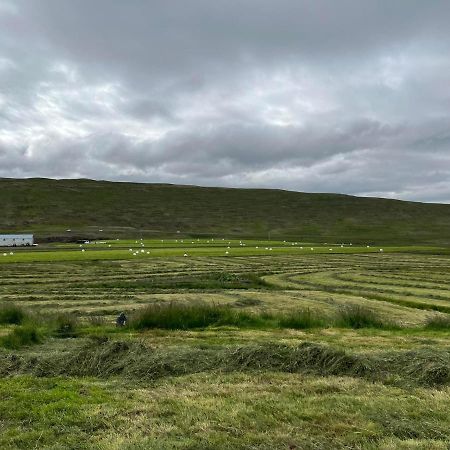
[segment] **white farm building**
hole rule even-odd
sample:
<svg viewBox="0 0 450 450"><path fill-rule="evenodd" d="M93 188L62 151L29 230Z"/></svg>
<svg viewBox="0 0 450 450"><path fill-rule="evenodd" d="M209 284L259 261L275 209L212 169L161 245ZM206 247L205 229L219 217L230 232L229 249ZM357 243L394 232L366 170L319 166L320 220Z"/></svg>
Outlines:
<svg viewBox="0 0 450 450"><path fill-rule="evenodd" d="M5 247L28 246L32 246L34 243L34 239L32 234L0 234L0 247Z"/></svg>

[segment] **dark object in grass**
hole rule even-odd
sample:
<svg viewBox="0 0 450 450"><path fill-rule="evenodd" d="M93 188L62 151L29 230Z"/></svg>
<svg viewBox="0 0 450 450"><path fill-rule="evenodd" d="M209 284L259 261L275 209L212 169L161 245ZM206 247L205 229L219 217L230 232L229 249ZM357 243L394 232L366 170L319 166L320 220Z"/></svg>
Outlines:
<svg viewBox="0 0 450 450"><path fill-rule="evenodd" d="M123 327L126 325L127 321L127 317L124 312L121 312L119 316L117 317L116 322L116 326L119 327Z"/></svg>

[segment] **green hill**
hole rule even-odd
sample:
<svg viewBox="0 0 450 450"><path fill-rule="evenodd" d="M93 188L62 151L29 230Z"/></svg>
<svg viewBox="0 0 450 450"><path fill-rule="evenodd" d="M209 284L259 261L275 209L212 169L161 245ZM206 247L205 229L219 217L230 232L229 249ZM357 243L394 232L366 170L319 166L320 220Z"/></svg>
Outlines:
<svg viewBox="0 0 450 450"><path fill-rule="evenodd" d="M40 238L65 238L76 236L97 237L141 236L153 237L178 234L196 236L212 235L221 236L253 237L287 238L315 242L368 242L442 244L450 244L450 205L420 203L374 198L364 198L335 194L310 194L279 190L214 188L160 184L125 183L85 180L17 179L0 179L0 232L23 231L33 232Z"/></svg>

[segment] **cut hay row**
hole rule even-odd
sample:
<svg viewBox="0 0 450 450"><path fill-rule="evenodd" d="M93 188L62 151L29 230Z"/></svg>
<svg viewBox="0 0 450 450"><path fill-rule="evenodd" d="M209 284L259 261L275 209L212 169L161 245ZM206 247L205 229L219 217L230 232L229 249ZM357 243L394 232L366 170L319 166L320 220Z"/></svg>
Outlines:
<svg viewBox="0 0 450 450"><path fill-rule="evenodd" d="M407 279L394 281L386 279L381 275L377 277L373 277L369 278L363 275L349 272L338 272L331 275L333 281L356 284L362 288L386 290L393 293L397 292L401 292L405 295L413 295L419 297L428 297L445 299L450 299L450 287L442 286L441 284L432 282L424 283L410 283Z"/></svg>
<svg viewBox="0 0 450 450"><path fill-rule="evenodd" d="M390 302L397 313L403 311L405 307L446 311L450 304L449 288L445 286L445 273L450 265L446 257L426 255L385 254L381 255L329 255L301 256L286 255L238 257L231 258L209 257L191 258L188 262L175 258L139 261L103 261L99 263L73 263L3 264L0 282L0 299L19 302L25 306L52 308L59 303L59 308L74 310L81 314L92 314L96 309L100 312L141 305L163 297L170 298L178 294L183 298L190 299L189 293L175 286L163 285L175 278L191 277L198 279L213 272L218 273L222 271L234 274L241 274L251 272L267 273L264 279L284 289L304 292L307 296L295 299L295 292L272 292L263 296L273 297L273 301L263 300L272 307L278 302L279 308L290 308L294 302L310 307L333 308L343 303L367 302L371 305L384 301L379 307L384 310L386 302ZM429 270L432 275L422 282L415 281L415 277ZM242 292L227 292L236 301L242 297ZM423 314L419 312L417 317L405 321L415 323L422 321ZM152 284L162 284L163 288L152 288Z"/></svg>
<svg viewBox="0 0 450 450"><path fill-rule="evenodd" d="M119 375L125 379L154 380L165 377L212 371L216 372L253 371L263 370L321 375L349 376L390 383L394 375L401 383L428 386L438 386L450 383L450 353L445 350L422 350L358 355L334 349L328 346L305 342L297 346L278 344L250 345L235 347L197 348L180 346L163 349L155 349L138 342L111 340L100 338L88 342L80 348L75 348L57 355L51 354L38 360L31 356L6 355L0 362L0 376L9 376L15 374L33 374L41 377L68 376L85 376L105 378Z"/></svg>

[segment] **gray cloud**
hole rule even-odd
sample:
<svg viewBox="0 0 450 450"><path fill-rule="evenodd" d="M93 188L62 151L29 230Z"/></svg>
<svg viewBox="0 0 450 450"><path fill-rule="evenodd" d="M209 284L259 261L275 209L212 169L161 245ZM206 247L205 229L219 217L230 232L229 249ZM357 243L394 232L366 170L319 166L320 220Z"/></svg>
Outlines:
<svg viewBox="0 0 450 450"><path fill-rule="evenodd" d="M424 201L450 202L450 31L450 2L435 0L363 1L301 0L183 1L55 0L0 0L0 177L50 176L230 186L262 187L394 197Z"/></svg>

